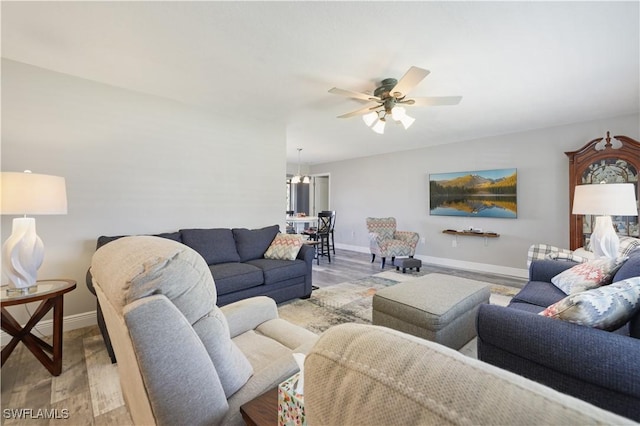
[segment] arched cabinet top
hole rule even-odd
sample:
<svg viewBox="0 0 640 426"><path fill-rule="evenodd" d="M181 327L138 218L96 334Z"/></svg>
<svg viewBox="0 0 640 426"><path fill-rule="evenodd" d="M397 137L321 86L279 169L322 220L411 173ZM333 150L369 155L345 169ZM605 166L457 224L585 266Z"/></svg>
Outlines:
<svg viewBox="0 0 640 426"><path fill-rule="evenodd" d="M636 186L636 196L640 200L640 189L638 183L638 174L640 170L640 142L629 137L620 135L611 137L608 131L606 137L591 140L581 148L575 151L565 152L569 159L569 193L570 204L569 208L570 220L570 248L574 250L585 245L590 235L592 225L590 216L572 215L574 188L578 185L592 183L603 180L609 183L616 182L633 182ZM619 226L618 232L620 236L628 235L638 237L638 218L620 218L619 222L614 221L614 225Z"/></svg>

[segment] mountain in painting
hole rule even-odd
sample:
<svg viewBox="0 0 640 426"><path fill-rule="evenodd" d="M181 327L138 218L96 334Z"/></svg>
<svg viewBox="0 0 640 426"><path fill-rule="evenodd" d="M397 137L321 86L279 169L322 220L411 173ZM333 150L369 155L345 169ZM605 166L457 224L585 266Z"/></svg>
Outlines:
<svg viewBox="0 0 640 426"><path fill-rule="evenodd" d="M486 186L494 183L494 180L490 179L477 175L470 174L453 179L444 181L439 181L438 184L443 187L453 187L472 188L476 188Z"/></svg>
<svg viewBox="0 0 640 426"><path fill-rule="evenodd" d="M517 186L517 172L501 178L495 179L490 178L476 174L470 173L466 175L447 180L430 181L431 195L445 194L452 195L459 194L515 194Z"/></svg>

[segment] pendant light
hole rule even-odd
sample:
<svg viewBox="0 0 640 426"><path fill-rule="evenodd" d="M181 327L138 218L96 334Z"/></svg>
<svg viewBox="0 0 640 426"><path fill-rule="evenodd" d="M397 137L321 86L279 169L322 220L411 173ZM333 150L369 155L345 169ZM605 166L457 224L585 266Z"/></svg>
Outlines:
<svg viewBox="0 0 640 426"><path fill-rule="evenodd" d="M310 177L308 176L303 176L301 175L300 164L301 166L300 158L300 154L302 150L302 148L297 148L298 154L298 170L296 175L291 179L291 183L293 184L297 184L301 183L308 184L310 183Z"/></svg>

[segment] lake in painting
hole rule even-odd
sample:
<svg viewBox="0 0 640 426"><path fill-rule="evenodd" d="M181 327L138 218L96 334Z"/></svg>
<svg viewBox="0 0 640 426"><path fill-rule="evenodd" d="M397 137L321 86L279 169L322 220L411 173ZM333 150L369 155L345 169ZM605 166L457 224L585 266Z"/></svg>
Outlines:
<svg viewBox="0 0 640 426"><path fill-rule="evenodd" d="M517 168L464 172L460 172L433 174L429 175L430 193L430 214L448 216L511 218L517 218Z"/></svg>

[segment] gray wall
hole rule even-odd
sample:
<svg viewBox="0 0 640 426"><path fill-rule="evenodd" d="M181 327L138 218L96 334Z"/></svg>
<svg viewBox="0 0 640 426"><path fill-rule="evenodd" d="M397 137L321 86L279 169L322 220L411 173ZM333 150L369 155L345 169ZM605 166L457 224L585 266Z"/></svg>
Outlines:
<svg viewBox="0 0 640 426"><path fill-rule="evenodd" d="M31 171L66 177L69 213L63 216L37 216L37 229L45 244L45 261L39 272L40 278L67 277L77 280L79 288L65 297L65 318L82 326L95 308L95 300L84 285L84 275L99 235L164 232L187 227L257 227L275 223L284 225L286 146L284 124L256 121L242 115L242 123L235 120L233 111L202 111L168 100L136 93L2 59L2 171ZM568 239L568 168L564 151L573 150L608 131L639 138L639 116L632 116L471 141L463 143L328 164L302 169L315 174L330 173L330 209L338 211L336 242L345 247L368 252L368 244L364 220L365 216L396 216L401 229L417 230L427 241L417 249L422 259L465 267L517 274L524 270L526 250L531 243L541 241L566 247ZM519 175L519 216L517 220L485 219L470 220L428 216L428 173L517 166ZM480 238L459 238L457 248L451 248L451 237L441 234L442 229L463 227L469 224L498 232L502 236L485 244ZM11 234L11 217L2 217L2 242ZM27 317L21 312L14 312L20 321ZM298 166L290 164L289 173ZM409 131L419 131L415 124Z"/></svg>
<svg viewBox="0 0 640 426"><path fill-rule="evenodd" d="M128 91L7 60L2 60L2 171L31 170L35 173L59 175L67 179L68 215L36 217L37 231L45 245L45 260L39 272L39 278L68 277L78 281L78 289L65 296L65 318L95 310L95 299L85 287L84 278L99 235L109 235L162 232L191 227L258 227L277 223L284 227L286 148L284 127L266 121L256 122L240 113L242 122L236 122L232 112L196 110L176 102ZM2 242L10 235L12 217L2 216ZM17 308L18 319L25 318L22 308Z"/></svg>
<svg viewBox="0 0 640 426"><path fill-rule="evenodd" d="M335 231L336 245L368 253L368 237L364 221L367 216L379 217L396 216L399 230L416 230L426 241L418 245L417 254L423 260L440 264L526 277L526 255L529 245L540 242L568 248L569 233L568 160L564 152L578 149L592 139L604 137L609 129L613 135L625 135L639 140L640 117L636 114L628 116L467 141L460 143L312 166L312 174L331 173L331 209L336 210L339 220ZM518 168L518 219L469 218L429 216L428 177L430 173L493 169ZM461 229L470 226L500 233L499 239L457 236L457 247L452 247L453 236L442 234L443 229ZM407 131L420 131L415 125Z"/></svg>

